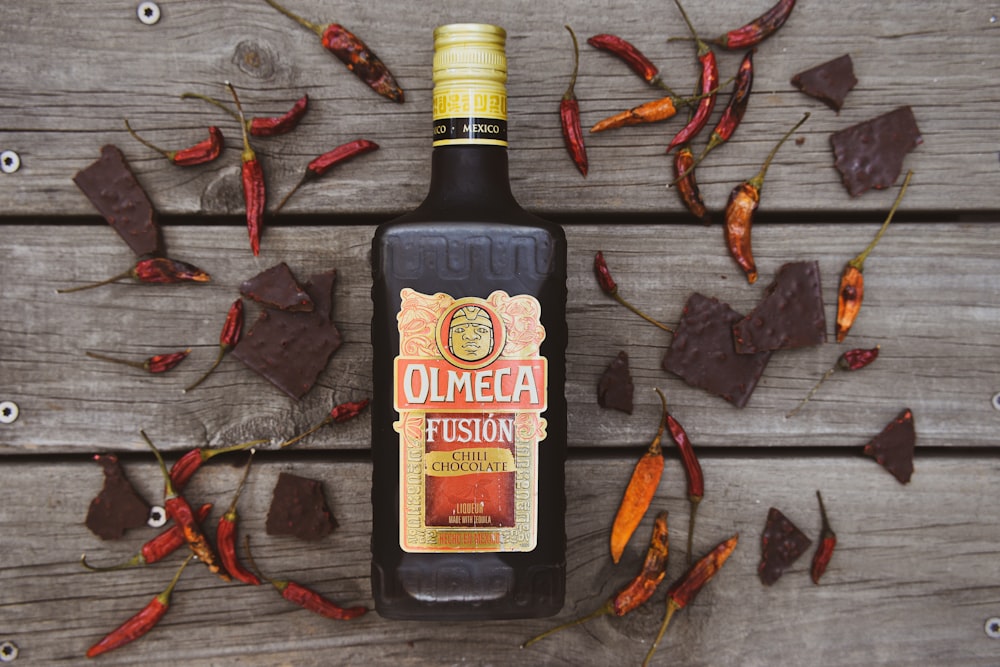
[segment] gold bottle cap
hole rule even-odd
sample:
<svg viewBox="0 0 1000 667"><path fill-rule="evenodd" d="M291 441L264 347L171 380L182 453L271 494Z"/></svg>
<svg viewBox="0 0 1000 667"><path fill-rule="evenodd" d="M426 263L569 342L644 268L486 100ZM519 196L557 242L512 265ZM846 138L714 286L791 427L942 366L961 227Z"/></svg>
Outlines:
<svg viewBox="0 0 1000 667"><path fill-rule="evenodd" d="M433 82L436 84L460 80L474 79L502 84L507 82L507 65L505 51L506 32L502 27L486 24L465 23L439 26L434 32Z"/></svg>

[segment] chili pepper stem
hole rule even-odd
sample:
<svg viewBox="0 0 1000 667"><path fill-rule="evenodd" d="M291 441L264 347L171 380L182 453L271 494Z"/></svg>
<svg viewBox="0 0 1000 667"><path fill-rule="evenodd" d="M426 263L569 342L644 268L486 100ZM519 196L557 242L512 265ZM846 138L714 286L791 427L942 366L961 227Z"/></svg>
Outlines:
<svg viewBox="0 0 1000 667"><path fill-rule="evenodd" d="M129 366L140 369L145 369L145 363L113 357L100 354L89 351L85 353L89 357L100 360Z"/></svg>
<svg viewBox="0 0 1000 667"><path fill-rule="evenodd" d="M127 118L124 121L125 127L131 136L145 146L161 154L171 160L175 153L162 148L148 141L136 133L131 126Z"/></svg>
<svg viewBox="0 0 1000 667"><path fill-rule="evenodd" d="M667 188L671 188L684 179L688 177L705 158L709 152L723 143L717 134L713 133L710 137L709 141L705 148L702 152L685 171L668 184Z"/></svg>
<svg viewBox="0 0 1000 667"><path fill-rule="evenodd" d="M256 453L256 449L250 448L250 456L247 463L244 467L244 471L239 482L232 501L224 516L231 517L235 520L236 510L238 500L246 484L254 454Z"/></svg>
<svg viewBox="0 0 1000 667"><path fill-rule="evenodd" d="M856 269L860 272L863 271L863 265L866 258L874 248L886 231L898 208L901 203L913 175L913 171L909 170L906 176L895 201L880 229L869 245L858 255L853 259L848 262L848 265Z"/></svg>
<svg viewBox="0 0 1000 667"><path fill-rule="evenodd" d="M833 532L829 523L828 517L822 496L818 489L816 493L818 499L821 515L821 534L824 536Z"/></svg>
<svg viewBox="0 0 1000 667"><path fill-rule="evenodd" d="M202 94L191 92L186 92L181 94L181 99L200 99L216 106L224 111L234 119L239 120L239 115L218 99Z"/></svg>
<svg viewBox="0 0 1000 667"><path fill-rule="evenodd" d="M71 288L60 289L56 290L56 293L60 294L76 292L102 286L116 282L133 276L133 271L131 269L122 273L105 280Z"/></svg>
<svg viewBox="0 0 1000 667"><path fill-rule="evenodd" d="M332 415L328 415L324 420L311 427L307 430L282 443L278 448L284 448L292 445L306 438L331 423L334 419Z"/></svg>
<svg viewBox="0 0 1000 667"><path fill-rule="evenodd" d="M649 316L626 300L616 291L612 296L622 305L630 310L634 313L650 323L669 333L673 334L674 330Z"/></svg>
<svg viewBox="0 0 1000 667"><path fill-rule="evenodd" d="M790 418L797 414L815 394L823 383L833 375L837 367L834 365L826 371L819 381L815 383L815 384L806 396L800 402L795 408L786 414L786 419Z"/></svg>
<svg viewBox="0 0 1000 667"><path fill-rule="evenodd" d="M140 429L140 435L151 449L156 457L165 481L165 495L169 498L177 495L173 486L169 472L161 453L148 436L144 430Z"/></svg>
<svg viewBox="0 0 1000 667"><path fill-rule="evenodd" d="M141 554L137 554L127 560L112 566L93 566L88 563L86 559L86 554L82 554L80 560L80 564L87 570L98 572L106 572L119 570L137 566L142 563Z"/></svg>
<svg viewBox="0 0 1000 667"><path fill-rule="evenodd" d="M569 25L564 25L564 26L571 36L574 49L574 67L568 87L562 98L564 100L569 100L574 98L575 91L574 91L577 78L579 63L579 50L577 37L572 29Z"/></svg>
<svg viewBox="0 0 1000 667"><path fill-rule="evenodd" d="M791 135L810 117L811 113L807 111L800 120L790 129L772 149L768 155L760 171L751 179L747 183L759 191L762 187L768 169L778 151Z"/></svg>
<svg viewBox="0 0 1000 667"><path fill-rule="evenodd" d="M534 643L563 630L582 624L595 618L613 613L613 606L611 600L591 613L567 622L549 629L531 638L520 645L520 648L524 649Z"/></svg>
<svg viewBox="0 0 1000 667"><path fill-rule="evenodd" d="M324 27L305 19L282 6L273 0L265 0L265 2L281 13L295 21L304 27L314 32L321 37L323 37Z"/></svg>
<svg viewBox="0 0 1000 667"><path fill-rule="evenodd" d="M209 369L197 380L194 383L183 389L183 392L186 393L194 389L201 384L204 380L208 378L221 363L227 350L219 348L220 350L215 361Z"/></svg>
<svg viewBox="0 0 1000 667"><path fill-rule="evenodd" d="M673 600L668 598L666 605L667 609L657 635L654 641L650 647L642 663L643 667L648 667L658 647L675 612L680 608Z"/></svg>
<svg viewBox="0 0 1000 667"><path fill-rule="evenodd" d="M256 439L224 447L202 450L202 454L203 460L207 460L215 456L236 451L241 451L270 442L265 439Z"/></svg>
<svg viewBox="0 0 1000 667"><path fill-rule="evenodd" d="M241 158L243 162L246 162L255 159L255 153L251 147L249 141L246 118L239 98L232 84L228 80L224 83L231 93L237 108L237 113L240 121L242 133L243 147ZM269 0L264 1L271 2Z"/></svg>
<svg viewBox="0 0 1000 667"><path fill-rule="evenodd" d="M710 50L710 48L704 41L700 39L682 5L679 0L674 0L675 4L679 10L685 23L691 33L693 39L696 43L698 51L697 55L699 58Z"/></svg>
<svg viewBox="0 0 1000 667"><path fill-rule="evenodd" d="M277 213L308 179L308 171L307 175L303 176L295 186L286 194L272 212Z"/></svg>

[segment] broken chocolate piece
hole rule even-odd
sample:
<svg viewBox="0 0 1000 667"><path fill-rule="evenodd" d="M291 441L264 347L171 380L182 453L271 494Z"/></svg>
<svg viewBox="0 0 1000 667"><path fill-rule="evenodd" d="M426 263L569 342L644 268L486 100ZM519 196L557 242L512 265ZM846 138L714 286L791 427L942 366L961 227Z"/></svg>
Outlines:
<svg viewBox="0 0 1000 667"><path fill-rule="evenodd" d="M319 315L329 320L332 318L333 290L336 280L337 273L335 269L312 276L306 284L305 289L311 298L314 304L314 311Z"/></svg>
<svg viewBox="0 0 1000 667"><path fill-rule="evenodd" d="M599 380L597 390L597 398L600 407L616 409L631 415L634 407L633 402L634 387L629 369L628 356L626 352L620 351L617 356L606 369Z"/></svg>
<svg viewBox="0 0 1000 667"><path fill-rule="evenodd" d="M736 351L742 355L768 350L789 349L822 344L827 341L826 324L818 261L785 263L779 270L774 280L766 289L762 299L755 309L733 327L733 333Z"/></svg>
<svg viewBox="0 0 1000 667"><path fill-rule="evenodd" d="M122 538L126 530L140 527L146 525L150 511L150 506L136 491L125 475L116 455L95 455L93 459L102 465L104 473L104 484L99 494L91 501L85 523L92 532L103 540L113 540Z"/></svg>
<svg viewBox="0 0 1000 667"><path fill-rule="evenodd" d="M895 477L900 483L905 484L910 481L914 468L913 462L916 436L911 409L904 409L895 419L886 426L884 430L869 442L864 448L864 454L872 457Z"/></svg>
<svg viewBox="0 0 1000 667"><path fill-rule="evenodd" d="M770 507L761 541L762 553L758 571L761 582L767 586L774 584L781 576L811 545L811 540L776 508Z"/></svg>
<svg viewBox="0 0 1000 667"><path fill-rule="evenodd" d="M665 354L662 365L665 370L679 376L690 385L720 396L740 408L745 407L771 356L769 351L752 354L737 354L731 328L744 317L725 303L694 292L686 303L672 343Z"/></svg>
<svg viewBox="0 0 1000 667"><path fill-rule="evenodd" d="M871 188L882 189L889 187L895 182L901 172L904 157L923 141L910 106L905 106L888 113L837 132L830 136L835 158L835 166L842 176L843 183L851 196L857 196Z"/></svg>
<svg viewBox="0 0 1000 667"><path fill-rule="evenodd" d="M807 95L820 100L839 113L847 93L858 83L853 71L853 63L849 53L794 75L791 80L791 84Z"/></svg>
<svg viewBox="0 0 1000 667"><path fill-rule="evenodd" d="M296 280L286 263L282 262L243 282L240 288L241 294L264 305L282 310L295 312L312 311L314 307L313 301Z"/></svg>
<svg viewBox="0 0 1000 667"><path fill-rule="evenodd" d="M288 473L281 472L274 489L271 503L266 520L266 533L270 535L286 535L309 541L315 541L333 532L337 524L327 505L321 482Z"/></svg>

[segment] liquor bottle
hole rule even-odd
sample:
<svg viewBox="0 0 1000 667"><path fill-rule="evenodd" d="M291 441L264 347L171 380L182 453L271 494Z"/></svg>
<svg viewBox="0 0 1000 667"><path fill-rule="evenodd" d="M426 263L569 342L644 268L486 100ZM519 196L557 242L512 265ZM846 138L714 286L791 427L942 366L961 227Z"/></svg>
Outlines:
<svg viewBox="0 0 1000 667"><path fill-rule="evenodd" d="M452 24L435 29L432 166L429 193L419 208L376 229L372 247L373 349L372 453L373 461L372 589L377 612L386 618L467 620L540 617L555 614L563 605L565 585L564 466L566 451L565 357L566 241L561 228L527 213L515 201L508 180L505 30L487 24Z"/></svg>

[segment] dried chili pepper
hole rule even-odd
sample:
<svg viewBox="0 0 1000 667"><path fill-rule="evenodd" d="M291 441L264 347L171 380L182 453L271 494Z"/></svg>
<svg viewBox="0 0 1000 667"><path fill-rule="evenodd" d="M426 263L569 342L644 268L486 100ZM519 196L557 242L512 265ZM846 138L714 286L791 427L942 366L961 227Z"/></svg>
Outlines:
<svg viewBox="0 0 1000 667"><path fill-rule="evenodd" d="M763 14L744 26L730 31L710 41L714 44L729 50L736 50L755 46L774 33L785 23L796 4L796 0L780 0Z"/></svg>
<svg viewBox="0 0 1000 667"><path fill-rule="evenodd" d="M153 629L166 613L170 605L170 600L174 589L183 571L194 555L189 555L178 569L167 587L136 614L87 650L86 657L92 658L123 646L143 636Z"/></svg>
<svg viewBox="0 0 1000 667"><path fill-rule="evenodd" d="M242 187L246 209L246 219L251 248L255 256L259 255L260 247L260 237L263 225L263 219L266 206L266 188L262 166L249 142L244 113L238 96L233 86L228 81L227 86L233 97L240 117L243 142L243 150L241 154L241 177Z"/></svg>
<svg viewBox="0 0 1000 667"><path fill-rule="evenodd" d="M692 559L693 541L696 513L699 505L704 495L704 478L700 463L695 453L690 439L682 425L673 416L668 413L666 418L667 429L678 448L681 458L687 482L687 489L690 508L687 550L688 565Z"/></svg>
<svg viewBox="0 0 1000 667"><path fill-rule="evenodd" d="M128 278L132 278L142 283L159 284L172 284L184 282L210 282L211 278L209 274L195 266L188 263L163 257L154 257L140 260L131 268L124 272L105 280L71 288L56 290L60 294L80 291L113 283Z"/></svg>
<svg viewBox="0 0 1000 667"><path fill-rule="evenodd" d="M821 495L818 489L816 493L819 503L822 523L820 539L812 561L811 570L811 578L814 584L818 584L820 579L825 572L833 554L837 541L837 537L829 523L827 512Z"/></svg>
<svg viewBox="0 0 1000 667"><path fill-rule="evenodd" d="M784 143L811 115L807 112L799 122L789 130L775 146L767 157L760 171L752 178L735 187L731 192L725 211L725 236L727 247L731 255L745 273L750 284L754 283L758 277L752 251L751 230L754 214L759 204L760 194L767 171L776 153Z"/></svg>
<svg viewBox="0 0 1000 667"><path fill-rule="evenodd" d="M369 399L362 399L358 401L347 402L336 405L324 419L307 430L282 443L279 448L288 447L298 442L331 423L343 423L359 415L369 405Z"/></svg>
<svg viewBox="0 0 1000 667"><path fill-rule="evenodd" d="M660 511L655 519L649 546L640 572L630 582L598 609L589 614L545 631L520 645L524 648L559 631L578 625L600 616L613 614L620 617L634 610L649 600L664 577L669 551L669 543L667 525L667 511Z"/></svg>
<svg viewBox="0 0 1000 667"><path fill-rule="evenodd" d="M629 540L645 514L654 496L664 469L664 461L661 443L667 420L667 414L665 397L660 390L656 389L662 404L662 414L657 434L635 466L629 482L624 493L614 520L610 537L610 549L613 562L618 563Z"/></svg>
<svg viewBox="0 0 1000 667"><path fill-rule="evenodd" d="M833 366L829 368L801 402L792 410L786 414L786 418L791 418L810 400L820 387L838 368L851 371L863 368L870 364L878 357L880 348L878 344L875 348L867 349L855 349L844 352Z"/></svg>
<svg viewBox="0 0 1000 667"><path fill-rule="evenodd" d="M651 85L659 87L676 97L674 91L662 81L658 68L637 47L621 37L611 34L599 34L588 38L587 43L593 47L610 53L623 61L637 74Z"/></svg>
<svg viewBox="0 0 1000 667"><path fill-rule="evenodd" d="M358 139L343 144L326 152L310 161L305 172L299 181L283 198L274 210L275 213L279 211L297 190L304 184L309 181L320 177L333 167L352 158L379 149L378 143L364 139Z"/></svg>
<svg viewBox="0 0 1000 667"><path fill-rule="evenodd" d="M307 20L291 12L273 0L264 0L276 10L317 34L320 38L324 47L339 59L353 73L379 94L401 104L404 100L404 94L387 67L361 39L341 25L334 23L322 26Z"/></svg>
<svg viewBox="0 0 1000 667"><path fill-rule="evenodd" d="M303 94L288 111L279 116L267 117L253 117L246 121L247 132L252 136L269 137L287 134L296 128L308 110L309 99L307 94ZM193 92L186 92L181 95L181 99L200 99L216 106L224 111L235 119L239 120L239 114L228 107L221 101L213 97Z"/></svg>
<svg viewBox="0 0 1000 667"><path fill-rule="evenodd" d="M695 178L694 168L695 160L689 144L685 143L675 152L673 164L674 185L676 185L678 194L682 202L690 213L707 225L711 223L711 218L708 213Z"/></svg>
<svg viewBox="0 0 1000 667"><path fill-rule="evenodd" d="M667 148L667 152L678 146L691 141L707 123L714 108L719 77L716 55L708 45L699 38L679 0L674 0L697 45L697 58L701 66L700 91L705 96L700 101L691 119L673 138Z"/></svg>
<svg viewBox="0 0 1000 667"><path fill-rule="evenodd" d="M228 446L210 449L200 448L191 449L179 458L170 469L170 478L175 490L180 491L185 487L195 473L204 463L218 455L238 451L243 451L258 445L266 444L269 440L257 439Z"/></svg>
<svg viewBox="0 0 1000 667"><path fill-rule="evenodd" d="M146 542L142 547L139 552L124 562L111 566L91 566L86 559L86 554L81 555L81 565L90 571L111 571L153 564L171 554L186 543L182 528L179 524L174 524ZM207 517L213 506L210 502L199 507L197 514L197 520L202 523Z"/></svg>
<svg viewBox="0 0 1000 667"><path fill-rule="evenodd" d="M214 125L208 128L209 136L208 138L190 147L174 151L164 149L146 140L136 133L130 125L129 121L125 119L125 126L130 135L145 146L161 154L174 164L180 166L193 166L208 163L216 159L221 153L224 143L224 138L220 129Z"/></svg>
<svg viewBox="0 0 1000 667"><path fill-rule="evenodd" d="M256 575L245 568L240 561L236 552L237 548L236 540L238 513L236 508L239 497L245 485L249 472L253 454L251 449L251 456L247 463L243 474L228 510L219 520L216 536L217 547L221 561L227 572L238 581L251 585L260 585L261 581Z"/></svg>
<svg viewBox="0 0 1000 667"><path fill-rule="evenodd" d="M215 551L209 543L200 526L188 501L179 493L175 489L165 463L161 454L143 430L139 432L155 455L160 466L165 482L165 495L164 506L168 514L181 528L187 543L193 554L203 561L210 571L216 574L226 582L232 580L223 569Z"/></svg>
<svg viewBox="0 0 1000 667"><path fill-rule="evenodd" d="M597 280L600 287L603 292L611 296L622 305L652 324L669 333L673 333L673 329L661 323L647 315L624 299L619 293L617 284L611 276L605 260L602 251L598 251L595 256L594 263L594 269Z"/></svg>
<svg viewBox="0 0 1000 667"><path fill-rule="evenodd" d="M242 331L244 319L244 308L242 298L237 298L230 307L219 336L219 351L214 363L200 378L183 390L186 392L191 391L203 382L220 364L223 358L239 341Z"/></svg>
<svg viewBox="0 0 1000 667"><path fill-rule="evenodd" d="M679 107L716 94L717 87L708 93L696 95L688 98L679 98L672 95L649 101L600 120L591 127L589 131L595 133L632 125L658 122L670 119L676 114Z"/></svg>
<svg viewBox="0 0 1000 667"><path fill-rule="evenodd" d="M576 36L571 27L567 24L565 27L571 35L574 49L574 67L570 82L561 100L559 109L562 131L565 145L574 163L585 178L588 171L588 162L581 125L579 102L575 95L575 87L579 66L579 49Z"/></svg>
<svg viewBox="0 0 1000 667"><path fill-rule="evenodd" d="M188 356L191 350L189 348L182 351L152 356L141 362L108 356L88 351L86 353L87 356L99 360L130 366L147 372L153 374L157 374L167 372L176 366Z"/></svg>
<svg viewBox="0 0 1000 667"><path fill-rule="evenodd" d="M861 308L864 292L863 266L867 257L885 233L905 194L913 174L912 169L907 174L895 201L880 229L870 244L858 255L851 260L847 262L842 273L838 294L838 306L835 330L837 342L842 342L855 322Z"/></svg>
<svg viewBox="0 0 1000 667"><path fill-rule="evenodd" d="M674 613L686 607L697 595L705 584L715 576L732 553L738 543L738 533L727 540L720 543L698 561L679 579L668 588L666 600L666 611L657 636L650 648L642 664L646 667L650 662L661 640Z"/></svg>

